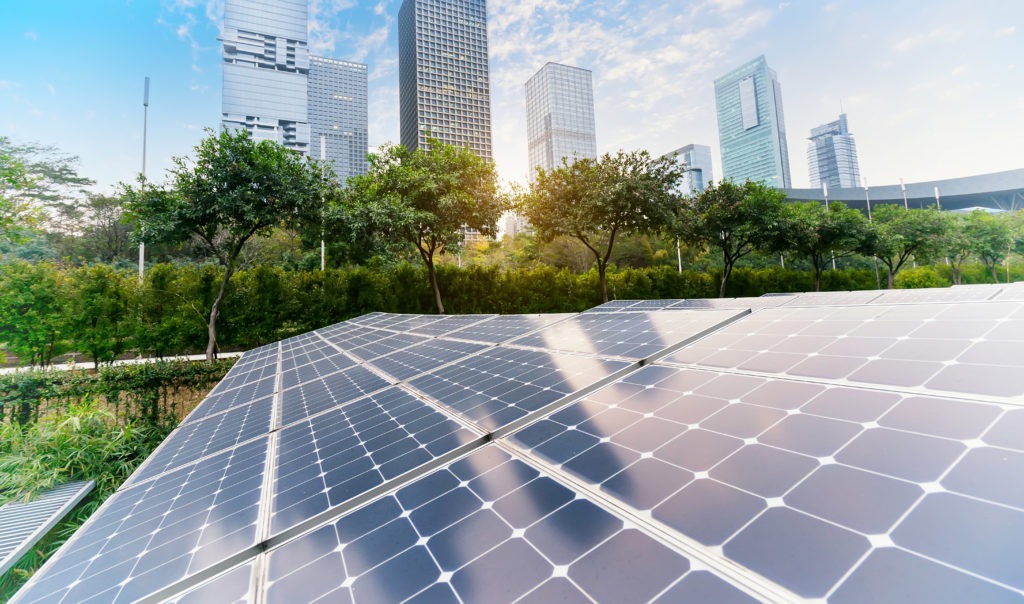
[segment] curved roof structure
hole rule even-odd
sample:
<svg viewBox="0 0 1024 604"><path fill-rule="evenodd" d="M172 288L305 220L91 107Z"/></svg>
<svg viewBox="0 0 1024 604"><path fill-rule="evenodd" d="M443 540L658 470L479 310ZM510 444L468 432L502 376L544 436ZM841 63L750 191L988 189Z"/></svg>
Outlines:
<svg viewBox="0 0 1024 604"><path fill-rule="evenodd" d="M925 208L936 204L936 191L938 191L938 205L945 210L956 210L978 207L1010 211L1024 208L1024 168L1000 172L957 178L906 184L906 201L910 208ZM904 192L900 184L867 187L867 194L871 204L904 203ZM864 188L831 188L828 192L828 201L841 201L850 207L865 209L867 204ZM822 189L783 189L790 201L824 201Z"/></svg>

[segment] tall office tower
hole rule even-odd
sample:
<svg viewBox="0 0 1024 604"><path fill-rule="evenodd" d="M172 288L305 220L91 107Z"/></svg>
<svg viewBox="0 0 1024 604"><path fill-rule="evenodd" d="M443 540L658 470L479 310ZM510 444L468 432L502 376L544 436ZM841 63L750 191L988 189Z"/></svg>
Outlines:
<svg viewBox="0 0 1024 604"><path fill-rule="evenodd" d="M780 86L775 71L769 68L763 55L715 80L716 103L724 179L762 181L768 185L779 188L791 187L790 170Z"/></svg>
<svg viewBox="0 0 1024 604"><path fill-rule="evenodd" d="M813 128L809 140L807 152L810 185L813 189L820 187L823 182L834 188L855 188L860 186L860 175L855 143L853 135L849 133L846 113L840 115L838 120Z"/></svg>
<svg viewBox="0 0 1024 604"><path fill-rule="evenodd" d="M462 146L467 145L485 160L492 160L491 122L487 33L485 0L404 0L399 12L400 137L402 144L411 149L426 148L428 135L446 143Z"/></svg>
<svg viewBox="0 0 1024 604"><path fill-rule="evenodd" d="M530 78L525 85L529 166L532 172L537 166L549 171L561 164L562 158L597 158L592 75L590 70L549 62Z"/></svg>
<svg viewBox="0 0 1024 604"><path fill-rule="evenodd" d="M311 132L311 155L317 158L321 157L321 136L323 138L326 161L332 163L336 174L342 184L350 176L361 175L367 173L368 131L368 94L367 65L315 56L311 56L308 80L308 107Z"/></svg>
<svg viewBox="0 0 1024 604"><path fill-rule="evenodd" d="M689 144L669 154L676 156L676 160L686 168L678 188L685 194L694 194L704 191L709 182L714 182L712 167L711 147L704 145Z"/></svg>
<svg viewBox="0 0 1024 604"><path fill-rule="evenodd" d="M230 129L247 128L257 140L269 139L304 153L309 151L310 135L307 104L307 76L309 68L309 57L307 43L307 0L226 0L222 38L223 71L222 125Z"/></svg>

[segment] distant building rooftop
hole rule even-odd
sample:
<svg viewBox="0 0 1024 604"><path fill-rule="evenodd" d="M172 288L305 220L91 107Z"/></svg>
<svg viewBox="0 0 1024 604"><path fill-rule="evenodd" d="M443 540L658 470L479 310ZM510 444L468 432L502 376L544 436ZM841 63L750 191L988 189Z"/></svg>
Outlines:
<svg viewBox="0 0 1024 604"><path fill-rule="evenodd" d="M984 208L1008 211L1024 208L1024 169L1007 171L949 179L905 184L908 207L925 208L936 204L936 189L939 197L938 202L942 210L961 210L969 208ZM904 203L904 195L901 184L894 184L868 187L867 194L872 204L891 203ZM830 188L828 192L828 201L841 201L848 206L860 209L866 209L865 188ZM824 201L824 194L821 188L807 189L782 188L790 201Z"/></svg>

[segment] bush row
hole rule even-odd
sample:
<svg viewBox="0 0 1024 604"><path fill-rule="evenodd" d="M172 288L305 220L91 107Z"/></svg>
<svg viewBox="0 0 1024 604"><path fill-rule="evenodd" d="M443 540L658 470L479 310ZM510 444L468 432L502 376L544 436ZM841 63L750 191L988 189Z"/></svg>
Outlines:
<svg viewBox="0 0 1024 604"><path fill-rule="evenodd" d="M41 418L64 412L74 404L84 400L94 401L126 421L141 421L153 426L173 426L228 372L235 359L224 359L213 363L181 361L167 361L134 365L101 366L96 372L55 370L27 371L0 376L0 424L30 425Z"/></svg>
<svg viewBox="0 0 1024 604"><path fill-rule="evenodd" d="M24 364L44 363L70 350L102 363L129 353L161 357L205 350L207 316L222 274L218 266L160 265L149 268L140 287L135 273L99 266L61 270L52 264L16 262L0 265L0 340ZM370 312L432 313L433 301L424 268L402 265L387 269L353 268L322 271L287 271L277 267L261 266L234 274L218 324L218 341L225 350L243 350ZM446 308L451 314L578 312L601 303L596 271L577 273L550 267L519 269L477 266L462 268L439 266L439 280ZM718 273L661 267L623 269L609 274L609 295L615 299L703 298L717 295ZM774 267L736 269L730 278L728 296L756 296L769 292L807 291L814 288L811 272ZM872 269L852 268L824 273L823 290L873 289L878 285ZM896 286L925 287L951 284L950 267L941 264L903 271ZM990 280L982 266L965 266L965 283ZM1016 266L1015 279L1024 277Z"/></svg>

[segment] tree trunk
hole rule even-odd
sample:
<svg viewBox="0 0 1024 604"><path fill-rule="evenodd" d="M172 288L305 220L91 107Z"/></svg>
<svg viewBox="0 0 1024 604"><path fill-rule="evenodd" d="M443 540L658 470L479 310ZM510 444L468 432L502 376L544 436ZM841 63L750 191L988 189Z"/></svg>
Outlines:
<svg viewBox="0 0 1024 604"><path fill-rule="evenodd" d="M887 272L887 289L894 289L894 283L895 273L891 270Z"/></svg>
<svg viewBox="0 0 1024 604"><path fill-rule="evenodd" d="M719 298L725 298L727 281L731 273L731 265L727 264L723 268L722 277L721 277L719 293Z"/></svg>
<svg viewBox="0 0 1024 604"><path fill-rule="evenodd" d="M432 289L434 294L436 306L438 310L438 314L445 314L445 310L442 301L441 295L434 265L432 259L427 259L425 256L425 260Z"/></svg>
<svg viewBox="0 0 1024 604"><path fill-rule="evenodd" d="M599 282L601 290L603 303L607 303L609 300L607 289L606 272L606 264L599 260L598 262Z"/></svg>
<svg viewBox="0 0 1024 604"><path fill-rule="evenodd" d="M821 278L822 270L816 266L814 274L814 280L815 292L821 292Z"/></svg>
<svg viewBox="0 0 1024 604"><path fill-rule="evenodd" d="M220 312L219 308L225 296L230 277L232 273L232 269L230 266L225 268L225 274L217 297L212 306L209 318L208 327L208 344L206 350L206 359L211 362L216 360L216 323Z"/></svg>
<svg viewBox="0 0 1024 604"><path fill-rule="evenodd" d="M998 284L1000 282L999 281L996 269L996 264L994 261L989 267L991 273L993 277L994 283Z"/></svg>

